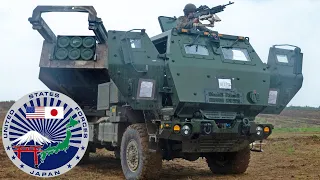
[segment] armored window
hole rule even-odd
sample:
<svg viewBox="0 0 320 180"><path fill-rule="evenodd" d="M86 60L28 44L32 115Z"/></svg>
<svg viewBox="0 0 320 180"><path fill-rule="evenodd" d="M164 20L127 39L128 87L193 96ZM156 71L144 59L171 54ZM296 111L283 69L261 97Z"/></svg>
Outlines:
<svg viewBox="0 0 320 180"><path fill-rule="evenodd" d="M209 52L207 48L205 47L207 46L199 45L194 45L184 44L185 52L188 54L206 55L207 57L209 54Z"/></svg>
<svg viewBox="0 0 320 180"><path fill-rule="evenodd" d="M278 54L277 56L276 54L278 62L283 63L288 63L288 59L286 55L282 55Z"/></svg>
<svg viewBox="0 0 320 180"><path fill-rule="evenodd" d="M246 49L234 48L222 48L223 55L225 59L233 60L244 61L250 61L250 58Z"/></svg>
<svg viewBox="0 0 320 180"><path fill-rule="evenodd" d="M141 39L130 39L131 48L141 48Z"/></svg>

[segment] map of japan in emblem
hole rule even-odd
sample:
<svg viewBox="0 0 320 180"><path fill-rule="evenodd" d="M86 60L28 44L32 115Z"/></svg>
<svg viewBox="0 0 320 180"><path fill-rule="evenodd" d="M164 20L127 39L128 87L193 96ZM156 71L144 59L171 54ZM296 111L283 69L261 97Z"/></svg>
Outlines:
<svg viewBox="0 0 320 180"><path fill-rule="evenodd" d="M85 115L78 105L71 99L63 94L52 91L40 91L27 95L15 103L8 112L3 125L3 140L6 152L11 160L18 168L31 175L42 177L52 177L63 174L78 164L86 150L88 143L88 124Z"/></svg>

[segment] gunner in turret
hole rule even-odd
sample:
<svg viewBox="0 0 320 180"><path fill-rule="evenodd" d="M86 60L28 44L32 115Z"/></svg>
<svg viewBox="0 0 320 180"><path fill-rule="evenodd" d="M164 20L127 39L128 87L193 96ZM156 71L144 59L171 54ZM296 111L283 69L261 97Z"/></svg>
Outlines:
<svg viewBox="0 0 320 180"><path fill-rule="evenodd" d="M192 29L194 26L194 24L201 24L201 23L198 18L190 18L196 10L197 8L194 4L190 3L188 4L186 4L183 10L184 14L184 16L180 16L177 20L177 28L179 29L183 28L188 29ZM212 32L213 31L203 26L197 26L197 30L198 29L202 31Z"/></svg>

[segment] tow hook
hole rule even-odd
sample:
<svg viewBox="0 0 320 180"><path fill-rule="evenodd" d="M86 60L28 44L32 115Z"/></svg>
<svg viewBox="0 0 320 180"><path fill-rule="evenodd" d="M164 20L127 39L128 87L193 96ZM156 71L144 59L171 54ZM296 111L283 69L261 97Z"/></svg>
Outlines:
<svg viewBox="0 0 320 180"><path fill-rule="evenodd" d="M258 141L256 141L250 144L251 147L250 148L251 151L256 152L263 152L262 148L262 144L263 145L267 144L262 142L264 141L260 140Z"/></svg>

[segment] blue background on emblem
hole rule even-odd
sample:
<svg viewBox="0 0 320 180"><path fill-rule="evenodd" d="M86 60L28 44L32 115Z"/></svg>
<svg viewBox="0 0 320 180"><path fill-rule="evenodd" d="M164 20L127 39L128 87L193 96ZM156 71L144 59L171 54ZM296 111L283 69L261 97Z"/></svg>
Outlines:
<svg viewBox="0 0 320 180"><path fill-rule="evenodd" d="M32 134L30 137L36 136L42 140L46 139L50 140L51 147L55 146L66 138L66 126L69 122L69 118L71 117L78 121L81 119L77 117L76 111L66 104L55 98L46 97L42 99L38 98L30 101L18 110L12 119L9 131L9 136L11 143L16 140L17 142L13 143L12 146L17 145L18 142L20 142L21 147L27 147L34 144L39 145L39 141L26 141L27 133ZM43 170L49 170L59 168L67 164L76 154L78 150L81 145L82 135L82 129L80 123L74 127L70 128L72 135L70 139L69 148L65 151L61 151L56 154L47 155L43 163L41 163L40 155L38 152L38 162L39 166L38 169ZM26 119L25 115L27 108L31 106L64 106L64 119ZM30 167L35 168L34 159L34 152L21 152L21 161ZM50 144L43 144L42 150L46 149ZM16 156L18 154L15 152Z"/></svg>
<svg viewBox="0 0 320 180"><path fill-rule="evenodd" d="M78 150L79 149L71 146L70 146L67 152L61 151L57 154L54 154L46 157L45 161L42 163L41 164L40 155L38 155L38 161L39 165L38 169L41 170L49 170L53 169L58 168L65 165L74 157ZM34 163L34 158L33 153L27 152L29 153L21 153L21 161L25 163L27 165L33 168L35 168ZM16 155L18 154L16 153L15 153Z"/></svg>

